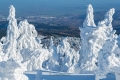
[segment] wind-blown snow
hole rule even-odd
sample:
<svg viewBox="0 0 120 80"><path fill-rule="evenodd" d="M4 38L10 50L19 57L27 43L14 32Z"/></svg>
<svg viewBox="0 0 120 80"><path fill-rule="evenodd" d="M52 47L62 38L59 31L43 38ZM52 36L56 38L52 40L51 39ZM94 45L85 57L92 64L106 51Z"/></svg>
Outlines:
<svg viewBox="0 0 120 80"><path fill-rule="evenodd" d="M72 48L71 44L75 43L73 42L69 42L68 36L61 39L61 41L58 41L57 46L52 36L50 40L49 39L50 45L48 46L42 45L41 43L41 39L38 38L38 35L34 25L28 23L27 20L22 21L18 24L16 19L15 16L15 9L11 4L10 8L9 15L7 20L9 21L7 29L7 33L6 37L2 37L1 39L0 46L0 80L28 80L28 78L24 75L24 71L30 71L39 69L44 70L48 70L64 72L73 73L90 74L88 73L96 74L96 79L98 80L102 77L107 75L109 73L115 73L116 77L116 80L120 79L119 75L120 73L120 36L116 35L115 32L116 32L112 27L112 22L113 18L111 17L115 14L115 9L113 8L108 11L105 15L105 16L104 20L99 22L97 26L94 22L93 8L91 4L89 4L87 10L87 15L85 20L83 23L83 27L80 27L80 35L81 41L80 39L81 44L79 50Z"/></svg>

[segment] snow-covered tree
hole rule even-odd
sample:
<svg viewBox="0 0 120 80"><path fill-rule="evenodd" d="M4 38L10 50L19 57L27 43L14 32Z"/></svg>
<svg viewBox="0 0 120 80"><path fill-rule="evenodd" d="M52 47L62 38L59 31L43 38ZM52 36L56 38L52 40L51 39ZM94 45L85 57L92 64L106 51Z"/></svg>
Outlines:
<svg viewBox="0 0 120 80"><path fill-rule="evenodd" d="M94 35L93 36L93 31L97 29L96 24L95 26L94 20L93 9L91 4L88 5L86 20L85 18L85 21L83 23L83 27L80 27L80 34L81 42L80 57L80 69L81 69L80 73L93 73L94 71L95 69L96 71L97 65L96 66L97 59L98 54L97 51L94 50L95 44L94 38L95 39L96 39Z"/></svg>
<svg viewBox="0 0 120 80"><path fill-rule="evenodd" d="M101 44L102 49L99 51L98 60L98 67L100 74L105 74L105 75L110 72L118 72L120 69L119 70L120 66L120 61L118 57L116 55L116 50L118 46L117 43L117 38L118 38L117 34L114 33L117 31L113 30L112 23L113 18L112 17L115 12L115 9L113 8L111 9L106 13L105 18L104 20L98 23L98 27L99 27L97 31L94 32L98 32L94 34L98 34L97 33L99 34L98 37L99 35L98 39L100 39L99 45Z"/></svg>
<svg viewBox="0 0 120 80"><path fill-rule="evenodd" d="M79 60L79 55L80 57L79 52L77 52L73 49L71 48L69 43L68 42L67 36L65 39L64 37L60 45L57 46L57 53L60 55L58 56L59 60L60 69L62 69L59 71L74 73L78 73L79 71L74 70L79 68L78 67L77 65ZM74 69L73 67L74 65Z"/></svg>
<svg viewBox="0 0 120 80"><path fill-rule="evenodd" d="M113 30L112 23L113 18L112 17L115 12L115 9L113 8L105 14L105 18L104 20L99 22L97 27L95 26L93 16L93 9L91 5L89 5L87 11L87 15L86 19L83 24L83 27L80 27L81 34L80 32L81 41L80 62L81 63L80 65L81 73L95 73L96 70L97 72L96 74L106 75L107 73L112 72L118 73L120 70L120 58L118 57L119 55L119 41L118 43L119 38L118 37L115 33L117 31ZM91 17L88 16L91 15Z"/></svg>
<svg viewBox="0 0 120 80"><path fill-rule="evenodd" d="M19 36L19 32L17 24L17 21L15 17L15 9L13 5L10 6L9 15L7 19L9 21L7 29L7 34L5 38L4 36L1 40L3 47L3 53L5 53L4 59L6 60L12 58L13 58L17 61L23 60L22 59L22 58L20 54L18 53L17 52L17 39Z"/></svg>
<svg viewBox="0 0 120 80"><path fill-rule="evenodd" d="M51 36L49 46L48 52L49 50L49 56L47 60L43 62L42 67L47 70L58 71L60 70L58 59L57 48L55 47L53 42L53 38Z"/></svg>
<svg viewBox="0 0 120 80"><path fill-rule="evenodd" d="M21 21L18 26L19 27L19 31L20 35L18 39L17 40L18 44L18 48L19 50L28 48L32 48L32 49L36 48L40 48L40 44L36 41L37 34L37 30L36 32L34 25L28 23L27 20L23 20L25 21Z"/></svg>

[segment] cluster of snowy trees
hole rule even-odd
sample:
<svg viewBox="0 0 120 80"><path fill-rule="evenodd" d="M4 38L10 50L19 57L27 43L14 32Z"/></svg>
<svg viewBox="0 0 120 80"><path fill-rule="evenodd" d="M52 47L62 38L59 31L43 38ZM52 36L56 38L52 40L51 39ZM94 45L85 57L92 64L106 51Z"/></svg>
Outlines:
<svg viewBox="0 0 120 80"><path fill-rule="evenodd" d="M120 55L119 57L120 50L119 43L120 43L118 35L117 35L115 30L113 30L112 23L113 18L112 17L115 12L115 9L113 8L108 11L105 15L105 16L104 20L100 21L97 26L95 25L94 20L93 10L92 5L88 5L87 14L87 16L83 24L83 27L80 27L81 34L80 32L81 39L81 43L80 58L81 63L80 68L83 71L80 73L95 73L95 74L100 76L101 75L106 75L108 73L115 73L117 78L117 80L120 79L119 77L120 75L116 75L120 73Z"/></svg>
<svg viewBox="0 0 120 80"><path fill-rule="evenodd" d="M55 46L53 43L53 39L51 37L50 41L50 45L49 48L44 48L41 43L41 41L38 37L37 31L35 29L34 25L28 23L27 20L22 21L18 24L16 19L15 16L15 9L11 4L8 19L9 23L8 24L7 30L7 34L6 36L1 38L0 47L0 79L3 80L28 80L28 78L23 74L25 70L26 71L30 71L39 69L43 69L57 71L67 72L71 72L71 70L75 70L70 67L76 66L75 65L79 60L79 51L76 51L70 47L70 45L68 42L67 38L62 38L62 40L59 45Z"/></svg>
<svg viewBox="0 0 120 80"><path fill-rule="evenodd" d="M78 51L72 48L71 47L70 43L68 42L68 38L62 38L61 42L56 47L52 38L50 40L50 44L49 48L46 48L42 47L41 41L38 37L37 31L35 29L34 25L28 23L27 20L22 21L18 24L16 19L15 16L15 9L11 4L8 18L9 22L7 29L7 33L6 37L2 37L1 39L0 46L0 80L28 80L28 78L24 75L24 71L29 71L33 70L42 69L48 70L65 72L74 73L86 73L84 74L92 73L96 74L98 76L105 75L110 72L115 73L117 77L117 79L119 79L120 61L120 37L118 37L112 27L112 22L113 18L112 17L115 12L115 9L111 9L105 14L105 18L104 20L99 22L97 26L95 25L92 5L88 5L87 14L87 15L82 27L80 27L80 35L81 43L80 47Z"/></svg>

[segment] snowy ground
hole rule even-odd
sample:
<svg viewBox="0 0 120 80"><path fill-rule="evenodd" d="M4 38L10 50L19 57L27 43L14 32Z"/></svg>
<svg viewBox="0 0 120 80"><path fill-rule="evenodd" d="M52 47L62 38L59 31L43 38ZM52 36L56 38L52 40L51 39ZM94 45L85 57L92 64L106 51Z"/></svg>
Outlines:
<svg viewBox="0 0 120 80"><path fill-rule="evenodd" d="M39 80L40 79L41 80L95 80L95 75L93 74L74 74L62 73L58 72L46 71L42 71L41 70L37 71L25 72L25 73L29 78L29 80L37 80L35 79ZM115 75L111 73L110 73L106 76L107 77L99 80L116 80ZM42 76L41 74L37 74L37 72L40 73L42 72ZM39 77L39 79L37 78Z"/></svg>
<svg viewBox="0 0 120 80"><path fill-rule="evenodd" d="M102 79L99 80L116 80L115 75L111 73L109 73L106 78Z"/></svg>
<svg viewBox="0 0 120 80"><path fill-rule="evenodd" d="M29 80L36 80L34 79L40 80L38 79L43 80L68 80L66 79L71 80L95 80L95 75L93 74L70 74L62 72L58 72L48 71L43 71L39 70L38 72L37 70L38 74L35 74L35 72L28 72L24 73L29 77ZM42 76L41 74L42 72Z"/></svg>

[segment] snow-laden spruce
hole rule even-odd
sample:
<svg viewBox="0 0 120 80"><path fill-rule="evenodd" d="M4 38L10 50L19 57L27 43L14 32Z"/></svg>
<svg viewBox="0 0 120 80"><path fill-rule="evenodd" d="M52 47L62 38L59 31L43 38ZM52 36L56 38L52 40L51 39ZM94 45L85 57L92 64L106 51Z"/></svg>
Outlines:
<svg viewBox="0 0 120 80"><path fill-rule="evenodd" d="M7 54L5 56L9 58L16 58L17 60L17 57L20 57L16 55L20 55L16 53L17 42L16 38L17 39L19 35L19 33L17 25L17 21L15 17L15 9L11 4L10 8L9 15L7 20L9 21L7 29L7 32L6 41L4 41L3 47L3 51Z"/></svg>
<svg viewBox="0 0 120 80"><path fill-rule="evenodd" d="M54 45L52 37L50 40L50 46L48 50L49 50L50 54L48 60L46 60L43 64L43 68L47 70L58 71L63 72L78 73L79 73L79 69L78 71L79 67L78 68L79 55L79 51L76 51L72 48L71 48L69 43L68 42L67 36L66 38L62 38L62 39L60 43L60 44L57 45L57 47Z"/></svg>
<svg viewBox="0 0 120 80"><path fill-rule="evenodd" d="M31 48L38 48L40 46L36 40L37 35L37 31L36 31L34 26L33 25L28 23L27 20L23 20L25 21L21 21L18 26L19 28L19 35L20 33L18 40L18 49L19 49L22 50L20 49Z"/></svg>
<svg viewBox="0 0 120 80"><path fill-rule="evenodd" d="M95 36L99 36L101 37L96 37L100 40L102 40L100 41L103 43L97 42L101 44L98 46L102 46L102 48L99 52L98 55L99 53L98 58L98 73L101 74L107 75L107 73L111 72L116 74L116 78L117 77L120 76L120 75L117 75L120 71L120 59L117 55L117 50L118 46L117 42L119 41L117 41L118 37L117 34L114 33L117 31L113 30L112 23L113 18L112 17L115 12L115 9L113 8L111 9L106 13L105 18L104 20L98 23L98 27L99 27L97 31L95 31L95 35L96 34L99 32L99 33L100 34ZM117 79L119 79L118 77Z"/></svg>
<svg viewBox="0 0 120 80"><path fill-rule="evenodd" d="M18 24L16 19L15 16L15 9L11 4L8 19L9 23L7 29L7 35L4 37L2 37L0 45L0 80L28 80L28 78L23 74L25 70L26 71L30 71L38 69L42 69L58 71L70 72L72 71L68 69L74 64L75 66L75 62L72 62L73 55L77 60L80 59L76 57L79 57L79 52L74 51L74 49L72 49L67 41L67 39L63 40L63 44L66 44L60 46L62 49L60 54L58 52L60 50L59 47L56 47L54 46L52 38L51 38L50 42L50 46L49 49L44 49L40 43L41 42L37 36L38 35L36 30L35 29L34 25L28 23L27 20L22 21ZM63 59L60 58L60 55L61 53L61 55L64 54ZM63 46L65 48L62 48ZM72 73L74 71L73 69ZM66 68L67 70L64 69ZM63 52L65 53L62 53Z"/></svg>
<svg viewBox="0 0 120 80"><path fill-rule="evenodd" d="M89 6L88 4L87 15L85 21L83 23L83 27L80 27L80 34L81 42L80 57L80 70L81 68L80 73L94 73L94 72L97 68L96 62L97 64L98 51L100 50L95 50L96 42L94 41L96 38L97 37L93 35L93 30L94 32L97 28L95 25L94 20L93 9L91 3Z"/></svg>
<svg viewBox="0 0 120 80"><path fill-rule="evenodd" d="M23 74L24 70L25 69L21 68L21 63L20 63L22 59L22 58L21 54L17 53L17 38L19 37L19 33L17 25L17 21L15 17L15 9L11 4L8 18L9 22L7 29L7 36L2 38L1 41L3 43L0 48L2 48L1 50L0 57L3 51L4 55L2 55L2 61L0 63L0 71L1 69L0 74L1 74L0 77L1 80L27 80L28 78Z"/></svg>
<svg viewBox="0 0 120 80"><path fill-rule="evenodd" d="M115 9L113 8L108 11L105 15L105 19L104 20L99 22L97 27L93 26L96 24L92 25L89 25L87 24L94 23L93 17L89 18L88 17L89 14L93 12L93 7L92 9L90 4L89 6L88 4L87 15L85 22L84 20L83 27L80 27L80 31L81 31L80 35L81 39L81 45L80 54L81 64L81 68L80 66L81 72L79 73L95 73L97 76L97 80L99 80L100 77L101 79L101 75L102 75L106 76L108 73L112 73L111 72L116 74L116 80L118 80L120 75L118 75L120 71L120 59L118 55L120 49L119 49L118 45L119 41L118 40L118 36L114 33L116 32L112 27L112 22L113 18L112 17L115 12ZM93 14L90 15L93 16Z"/></svg>

